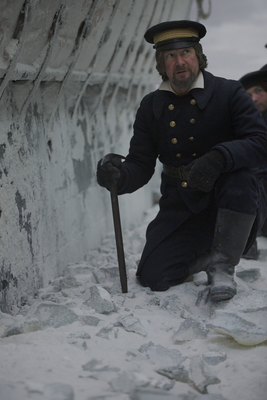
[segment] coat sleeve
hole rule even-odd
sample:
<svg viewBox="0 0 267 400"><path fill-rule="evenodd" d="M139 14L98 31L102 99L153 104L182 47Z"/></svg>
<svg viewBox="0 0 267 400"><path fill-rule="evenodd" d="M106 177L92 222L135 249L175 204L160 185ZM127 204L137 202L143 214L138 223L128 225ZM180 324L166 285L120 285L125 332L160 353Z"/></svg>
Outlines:
<svg viewBox="0 0 267 400"><path fill-rule="evenodd" d="M234 140L228 141L217 145L212 149L217 149L223 153L226 159L226 163L224 172L230 172L245 167L250 169L255 168L266 167L267 159L267 144L266 127L264 121L250 96L248 95L240 84L235 82L231 87L231 92L229 96L229 109L232 128L234 135Z"/></svg>
<svg viewBox="0 0 267 400"><path fill-rule="evenodd" d="M145 185L151 178L154 173L158 152L157 145L153 131L154 120L152 108L153 97L153 93L152 93L143 99L137 112L135 121L133 126L134 130L133 137L131 138L129 152L123 165L126 176L124 184L120 189L118 193L121 194L133 192Z"/></svg>

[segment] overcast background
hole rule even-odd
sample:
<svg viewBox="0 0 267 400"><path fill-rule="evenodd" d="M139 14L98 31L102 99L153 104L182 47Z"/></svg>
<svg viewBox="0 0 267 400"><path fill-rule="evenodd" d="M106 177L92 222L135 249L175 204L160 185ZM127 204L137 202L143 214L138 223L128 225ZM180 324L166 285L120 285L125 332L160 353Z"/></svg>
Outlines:
<svg viewBox="0 0 267 400"><path fill-rule="evenodd" d="M267 43L267 0L211 0L212 5L211 14L207 19L200 19L199 22L203 23L207 29L207 34L201 41L204 52L208 59L208 66L207 70L211 72L215 75L237 80L246 73L257 70L267 63L267 48L264 47ZM191 9L190 20L197 20L197 13L196 2L194 1ZM208 11L209 5L209 0L204 0L203 5L204 11Z"/></svg>

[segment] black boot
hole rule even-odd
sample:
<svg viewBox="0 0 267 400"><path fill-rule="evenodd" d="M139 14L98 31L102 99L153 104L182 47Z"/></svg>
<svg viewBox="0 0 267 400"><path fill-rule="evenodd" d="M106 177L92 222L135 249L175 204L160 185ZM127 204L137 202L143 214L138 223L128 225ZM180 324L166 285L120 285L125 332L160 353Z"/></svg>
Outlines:
<svg viewBox="0 0 267 400"><path fill-rule="evenodd" d="M239 262L244 250L253 224L255 219L254 215L236 212L226 209L219 209L218 211L212 248L211 253L211 260L207 272L210 285L211 283L210 297L211 301L216 302L223 300L227 300L233 297L236 293L236 284L234 280L234 273L235 267Z"/></svg>
<svg viewBox="0 0 267 400"><path fill-rule="evenodd" d="M210 299L215 302L232 298L236 293L236 284L234 280L234 271L235 267L239 262L242 255L254 221L255 215L246 214L224 209L219 209L218 211L212 248L204 254L192 261L188 271L190 276L204 270L208 276L208 285L211 285Z"/></svg>

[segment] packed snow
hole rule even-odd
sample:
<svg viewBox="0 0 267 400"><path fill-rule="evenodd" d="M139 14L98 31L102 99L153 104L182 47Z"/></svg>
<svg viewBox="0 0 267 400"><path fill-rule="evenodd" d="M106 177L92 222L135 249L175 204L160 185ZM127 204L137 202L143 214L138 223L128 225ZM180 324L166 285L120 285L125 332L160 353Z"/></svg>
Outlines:
<svg viewBox="0 0 267 400"><path fill-rule="evenodd" d="M237 295L229 301L213 304L209 301L206 274L202 272L194 276L192 280L163 292L154 292L139 285L136 281L135 274L145 240L146 225L156 216L157 205L147 211L140 225L123 232L128 282L128 293L121 293L114 233L110 232L100 247L90 251L86 260L78 264L66 266L64 275L56 279L44 288L21 309L14 310L14 315L0 313L0 356L1 360L0 400L22 400L26 399L41 400L155 400L159 399L180 400L266 400L267 386L267 263L267 238L261 236L257 239L260 252L258 261L242 259L236 269Z"/></svg>

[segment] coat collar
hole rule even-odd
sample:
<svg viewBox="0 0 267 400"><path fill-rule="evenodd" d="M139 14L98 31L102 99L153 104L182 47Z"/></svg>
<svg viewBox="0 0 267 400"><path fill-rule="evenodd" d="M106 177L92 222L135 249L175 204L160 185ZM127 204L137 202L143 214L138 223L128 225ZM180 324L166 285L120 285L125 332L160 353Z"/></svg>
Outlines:
<svg viewBox="0 0 267 400"><path fill-rule="evenodd" d="M196 88L191 90L191 94L196 101L200 109L204 109L209 101L213 93L215 85L215 76L210 73L206 71L203 71L204 81L204 89L200 89Z"/></svg>
<svg viewBox="0 0 267 400"><path fill-rule="evenodd" d="M188 92L187 96L196 100L197 104L200 109L204 109L211 97L214 89L215 83L215 77L210 73L206 71L203 71L204 83L204 89L198 88L194 88ZM158 89L155 93L153 104L153 110L155 118L159 119L167 103L169 104L170 101L178 97L180 97L170 91L160 90Z"/></svg>

